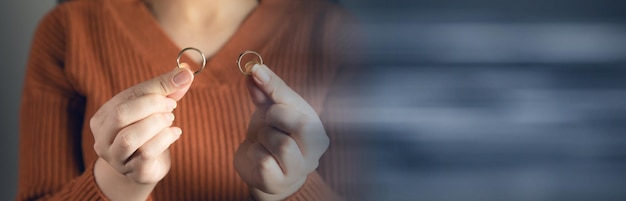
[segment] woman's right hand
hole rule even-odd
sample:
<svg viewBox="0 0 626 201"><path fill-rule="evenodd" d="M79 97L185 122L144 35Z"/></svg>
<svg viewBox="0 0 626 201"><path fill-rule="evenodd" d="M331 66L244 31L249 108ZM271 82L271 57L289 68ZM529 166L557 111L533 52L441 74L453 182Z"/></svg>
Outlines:
<svg viewBox="0 0 626 201"><path fill-rule="evenodd" d="M90 127L95 139L94 148L99 158L94 167L94 174L96 182L104 194L111 200L145 200L156 184L165 177L171 166L170 161L169 148L179 137L182 132L180 128L171 126L174 119L172 111L176 106L176 102L182 98L189 88L193 80L193 73L187 68L176 68L175 70L131 87L114 96L101 107L90 120Z"/></svg>

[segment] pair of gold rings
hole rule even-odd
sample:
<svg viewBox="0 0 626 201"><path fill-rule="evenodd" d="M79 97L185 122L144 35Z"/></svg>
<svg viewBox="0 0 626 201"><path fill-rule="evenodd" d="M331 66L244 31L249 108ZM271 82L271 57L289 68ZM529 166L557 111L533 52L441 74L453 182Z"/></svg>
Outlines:
<svg viewBox="0 0 626 201"><path fill-rule="evenodd" d="M202 64L200 69L194 72L194 75L200 72L205 69L206 63L206 58L202 51L196 48L191 47L187 47L187 48L182 49L179 53L176 60L178 69L179 68L181 68L180 64L180 60L185 51L192 50L197 52L201 55L202 59ZM237 61L237 65L240 71L241 72L245 75L249 75L251 73L247 73L249 69L244 70L241 65L242 60L244 56L248 54L252 54L256 55L259 59L260 64L263 64L263 60L260 54L254 51L249 51L249 50L242 53L241 53Z"/></svg>

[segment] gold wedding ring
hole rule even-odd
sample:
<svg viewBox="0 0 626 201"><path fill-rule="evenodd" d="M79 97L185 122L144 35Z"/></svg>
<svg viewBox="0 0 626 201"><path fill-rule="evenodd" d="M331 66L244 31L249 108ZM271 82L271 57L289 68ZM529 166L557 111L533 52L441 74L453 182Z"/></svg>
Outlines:
<svg viewBox="0 0 626 201"><path fill-rule="evenodd" d="M249 50L242 53L241 53L237 61L237 64L240 71L245 75L250 75L251 73L250 71L253 65L256 64L263 64L263 60L260 54L254 51L251 51ZM259 60L253 60L245 64L245 71L243 67L242 69L241 63L243 58L246 54L254 54L257 56Z"/></svg>
<svg viewBox="0 0 626 201"><path fill-rule="evenodd" d="M177 62L177 67L180 68L181 68L180 64L180 60L185 51L189 50L193 50L197 52L201 55L202 59L203 60L202 65L200 69L194 72L194 75L200 72L205 68L206 64L206 58L204 54L199 49L191 47L186 47L188 48L185 48L179 52L176 62Z"/></svg>

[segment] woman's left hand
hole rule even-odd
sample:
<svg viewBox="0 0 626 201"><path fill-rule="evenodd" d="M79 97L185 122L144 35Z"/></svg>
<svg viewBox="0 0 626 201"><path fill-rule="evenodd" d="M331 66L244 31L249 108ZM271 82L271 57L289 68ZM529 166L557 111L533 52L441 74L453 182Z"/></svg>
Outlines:
<svg viewBox="0 0 626 201"><path fill-rule="evenodd" d="M317 114L306 101L289 87L273 72L267 66L257 64L251 69L252 75L247 79L250 96L257 109L252 116L249 125L246 138L240 145L235 155L234 164L236 170L240 176L249 186L252 194L257 200L281 200L288 197L300 189L306 180L308 175L318 167L319 160L329 146L329 139Z"/></svg>

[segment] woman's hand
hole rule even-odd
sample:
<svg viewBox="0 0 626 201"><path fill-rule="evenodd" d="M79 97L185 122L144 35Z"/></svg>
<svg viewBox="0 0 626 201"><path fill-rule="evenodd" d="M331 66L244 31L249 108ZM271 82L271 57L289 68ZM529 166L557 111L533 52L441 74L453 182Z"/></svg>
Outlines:
<svg viewBox="0 0 626 201"><path fill-rule="evenodd" d="M240 145L236 153L234 161L235 168L239 175L249 186L254 197L259 200L281 200L288 197L300 189L306 180L308 174L314 171L318 167L319 159L329 146L329 141L318 115L306 101L289 87L274 73L264 65L256 65L251 69L252 75L248 80L248 87L251 98L257 108L251 118L246 138Z"/></svg>
<svg viewBox="0 0 626 201"><path fill-rule="evenodd" d="M145 200L156 184L168 173L170 166L169 146L178 139L182 132L180 128L171 126L174 119L172 111L176 106L176 102L182 98L189 88L193 80L193 73L187 68L178 68L170 72L127 89L116 95L103 105L90 120L90 125L95 141L94 148L99 158L94 167L94 173L97 184L106 196L112 200Z"/></svg>

